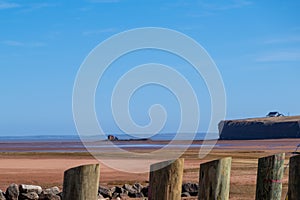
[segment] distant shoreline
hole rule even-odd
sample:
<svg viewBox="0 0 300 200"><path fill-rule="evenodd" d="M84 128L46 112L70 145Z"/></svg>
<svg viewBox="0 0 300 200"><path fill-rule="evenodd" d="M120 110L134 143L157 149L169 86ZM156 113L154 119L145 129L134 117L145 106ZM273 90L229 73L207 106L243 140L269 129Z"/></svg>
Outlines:
<svg viewBox="0 0 300 200"><path fill-rule="evenodd" d="M255 146L265 145L265 143L270 144L270 148L279 147L284 143L288 142L293 143L297 142L300 143L300 138L298 139L279 139L257 140L210 140L206 141L200 140L196 140L191 143L190 141L167 141L163 140L159 141L147 140L121 140L112 142L108 141L89 142L85 143L89 150L93 152L97 152L106 151L104 152L112 151L116 148L126 149L130 150L135 149L149 149L159 149L169 145L168 147L176 149L186 148L191 149L199 149L202 147L218 148L235 149L243 148L246 146L250 147ZM51 141L47 142L43 141L39 142L35 141L28 142L10 141L8 142L0 142L0 152L21 152L62 153L83 153L88 152L84 144L80 141L69 141L55 142Z"/></svg>
<svg viewBox="0 0 300 200"><path fill-rule="evenodd" d="M280 116L276 117L251 118L247 119L227 120L221 121L218 126L220 134L220 139L225 140L235 140L233 139L240 140L260 139L293 138L300 138L300 116Z"/></svg>
<svg viewBox="0 0 300 200"><path fill-rule="evenodd" d="M179 140L190 140L190 138L194 138L196 140L203 140L207 134L208 133L201 132L197 132L199 133L184 133L186 134L181 133L179 138L178 133L159 133L149 138L143 137L142 134L140 138L134 138L133 136L125 134L120 133L103 135L89 135L91 136L82 135L80 136L76 134L68 135L26 135L4 136L0 136L0 142L3 141L30 141L28 142L37 141L72 141L76 142L77 141L81 141L81 139L83 139L87 141L99 141L99 140L103 141L107 140L107 136L110 135L116 136L118 139L122 141L143 140L163 141L173 140L176 135ZM218 133L212 133L208 134L214 136L213 138L218 138ZM187 137L182 137L185 136Z"/></svg>

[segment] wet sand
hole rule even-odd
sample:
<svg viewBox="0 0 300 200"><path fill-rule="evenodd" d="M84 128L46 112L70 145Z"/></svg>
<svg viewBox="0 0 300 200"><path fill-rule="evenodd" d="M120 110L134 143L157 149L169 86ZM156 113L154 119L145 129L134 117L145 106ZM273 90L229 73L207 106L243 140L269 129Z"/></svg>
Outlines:
<svg viewBox="0 0 300 200"><path fill-rule="evenodd" d="M230 199L254 199L255 195L255 190L257 167L257 158L277 153L286 152L286 164L288 163L288 159L299 143L300 139L278 139L275 140L219 141L210 153L203 159L198 158L199 152L199 148L195 147L189 149L181 156L185 159L184 182L198 182L199 164L216 159L229 156L233 158L232 163L230 193ZM44 187L57 186L62 187L63 179L63 172L69 168L90 163L97 163L98 161L87 152L74 153L70 152L66 153L29 152L21 152L4 152L0 153L0 189L4 191L10 183L25 184L35 184ZM147 173L132 174L116 170L101 164L100 180L100 184L110 186L138 182L145 184L147 183L149 174ZM286 196L288 171L286 168L283 183L283 196ZM130 151L141 151L141 148L135 149L131 147ZM3 152L5 149L0 143L0 148ZM142 151L152 151L148 147ZM201 144L201 141L196 141L195 144ZM131 163L134 165L134 159ZM28 151L28 149L23 150Z"/></svg>

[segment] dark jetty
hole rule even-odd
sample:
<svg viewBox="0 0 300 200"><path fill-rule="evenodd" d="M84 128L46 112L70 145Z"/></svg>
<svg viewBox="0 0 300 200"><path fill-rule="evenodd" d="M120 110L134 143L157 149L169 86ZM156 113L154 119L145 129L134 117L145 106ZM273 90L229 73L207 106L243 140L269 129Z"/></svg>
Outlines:
<svg viewBox="0 0 300 200"><path fill-rule="evenodd" d="M290 138L300 138L300 116L288 116L290 117L282 116L276 117L270 117L256 118L233 120L225 120L220 122L218 127L219 129L219 135L221 140L238 140L261 139L267 139Z"/></svg>

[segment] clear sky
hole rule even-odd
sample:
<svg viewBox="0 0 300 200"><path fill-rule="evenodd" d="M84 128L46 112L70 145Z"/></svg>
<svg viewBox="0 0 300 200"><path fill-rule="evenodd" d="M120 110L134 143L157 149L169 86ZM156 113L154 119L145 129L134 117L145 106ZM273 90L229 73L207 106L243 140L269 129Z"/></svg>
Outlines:
<svg viewBox="0 0 300 200"><path fill-rule="evenodd" d="M71 1L16 1L0 0L0 135L72 134L76 133L72 115L72 91L77 72L84 59L93 48L101 42L114 34L130 29L142 27L162 27L177 30L193 38L205 48L217 65L224 81L227 97L227 119L262 116L275 109L286 115L300 115L300 20L300 1L284 1L274 0L258 1L244 0L212 1L155 1L103 0ZM170 113L163 132L173 132L178 126L178 104L167 90L158 87L146 88L137 92L132 100L130 110L133 118L141 125L148 123L147 109L154 103L162 103ZM112 87L109 83L122 73L117 61L106 78L106 88L97 90L97 114L102 121L104 130L110 132L118 130L112 121L109 107L99 101L108 95ZM153 61L172 65L185 66L184 62L162 52L154 51L150 52L144 51L129 55L118 63L122 65L132 66ZM199 131L205 131L210 114L209 96L203 82L191 77L191 81L200 100L201 119ZM183 70L186 76L193 76L193 71Z"/></svg>

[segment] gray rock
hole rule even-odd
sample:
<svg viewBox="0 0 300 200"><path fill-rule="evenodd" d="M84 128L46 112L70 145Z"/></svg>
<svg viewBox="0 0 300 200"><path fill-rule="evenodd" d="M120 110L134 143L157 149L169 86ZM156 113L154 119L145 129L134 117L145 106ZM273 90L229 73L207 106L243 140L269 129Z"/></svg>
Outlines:
<svg viewBox="0 0 300 200"><path fill-rule="evenodd" d="M99 186L98 193L99 194L101 194L104 198L108 198L106 197L111 198L112 198L112 192L110 191L111 190L103 186Z"/></svg>
<svg viewBox="0 0 300 200"><path fill-rule="evenodd" d="M6 200L4 193L3 194L2 190L0 190L0 200Z"/></svg>
<svg viewBox="0 0 300 200"><path fill-rule="evenodd" d="M109 200L111 198L105 198L100 194L98 194L98 196L97 200Z"/></svg>
<svg viewBox="0 0 300 200"><path fill-rule="evenodd" d="M182 193L187 192L192 196L196 196L198 195L198 191L199 187L197 183L184 183L182 186Z"/></svg>
<svg viewBox="0 0 300 200"><path fill-rule="evenodd" d="M147 187L142 188L141 193L143 193L144 197L148 197L148 194L149 186L145 186Z"/></svg>
<svg viewBox="0 0 300 200"><path fill-rule="evenodd" d="M63 197L63 192L61 192L58 194L56 195L60 197L60 199L63 199L62 195Z"/></svg>
<svg viewBox="0 0 300 200"><path fill-rule="evenodd" d="M120 198L123 199L128 199L129 197L125 192L124 194L120 194Z"/></svg>
<svg viewBox="0 0 300 200"><path fill-rule="evenodd" d="M133 188L137 191L135 192L140 193L144 186L139 183L135 183L133 186Z"/></svg>
<svg viewBox="0 0 300 200"><path fill-rule="evenodd" d="M140 198L144 197L144 194L142 192L143 186L141 184L137 183L133 184L135 185L124 184L122 188L126 190L128 194L129 197L134 198Z"/></svg>
<svg viewBox="0 0 300 200"><path fill-rule="evenodd" d="M61 192L59 188L55 186L55 187L48 188L43 191L44 195L45 194L51 193L56 195L60 193Z"/></svg>
<svg viewBox="0 0 300 200"><path fill-rule="evenodd" d="M7 189L5 195L6 193L6 199L9 200L18 200L19 193L19 189L18 185L13 183L13 184L10 185Z"/></svg>
<svg viewBox="0 0 300 200"><path fill-rule="evenodd" d="M140 192L136 193L130 193L129 191L128 195L129 197L134 198L141 198L145 196L141 193Z"/></svg>
<svg viewBox="0 0 300 200"><path fill-rule="evenodd" d="M29 192L27 193L22 193L20 194L18 199L21 200L38 200L39 198L38 194L35 192Z"/></svg>
<svg viewBox="0 0 300 200"><path fill-rule="evenodd" d="M118 193L113 193L112 195L112 199L115 199L119 197L121 195Z"/></svg>
<svg viewBox="0 0 300 200"><path fill-rule="evenodd" d="M181 197L191 197L191 195L187 192L183 192L181 195Z"/></svg>
<svg viewBox="0 0 300 200"><path fill-rule="evenodd" d="M51 193L45 194L46 193L41 193L39 196L39 200L61 200L61 197L57 195Z"/></svg>
<svg viewBox="0 0 300 200"><path fill-rule="evenodd" d="M113 186L110 190L112 193L112 197L115 198L120 197L121 194L128 195L128 191L127 191L123 188L116 186L114 188Z"/></svg>
<svg viewBox="0 0 300 200"><path fill-rule="evenodd" d="M123 188L127 191L129 192L127 193L137 193L138 192L136 188L135 189L132 185L126 184L125 184L121 187Z"/></svg>
<svg viewBox="0 0 300 200"><path fill-rule="evenodd" d="M21 193L25 193L34 192L38 194L41 194L42 190L43 189L39 186L33 185L29 185L21 184L19 187L20 194Z"/></svg>

